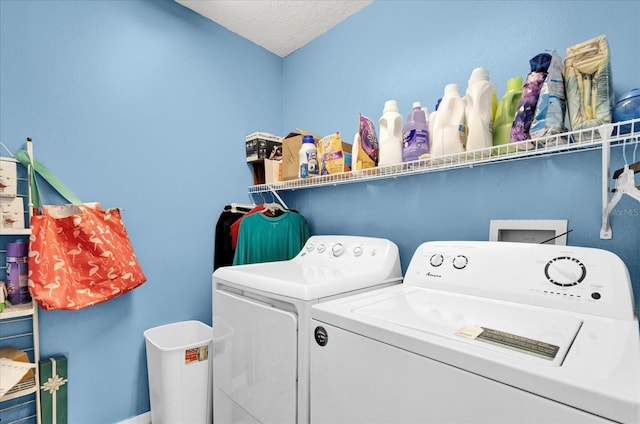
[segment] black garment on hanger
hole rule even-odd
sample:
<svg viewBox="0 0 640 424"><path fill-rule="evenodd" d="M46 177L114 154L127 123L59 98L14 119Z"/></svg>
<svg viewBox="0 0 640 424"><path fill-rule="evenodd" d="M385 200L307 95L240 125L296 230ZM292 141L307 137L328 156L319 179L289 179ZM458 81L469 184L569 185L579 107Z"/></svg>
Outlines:
<svg viewBox="0 0 640 424"><path fill-rule="evenodd" d="M240 212L236 207L234 212L229 208L225 207L218 220L215 228L214 249L214 270L222 266L232 265L235 251L232 245L231 233L230 228L233 223L244 216L246 212Z"/></svg>

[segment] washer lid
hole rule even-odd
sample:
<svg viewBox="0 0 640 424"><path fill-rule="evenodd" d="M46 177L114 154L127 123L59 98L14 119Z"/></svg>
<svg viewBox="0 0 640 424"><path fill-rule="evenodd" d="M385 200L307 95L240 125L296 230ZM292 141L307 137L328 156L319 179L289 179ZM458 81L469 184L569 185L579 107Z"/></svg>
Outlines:
<svg viewBox="0 0 640 424"><path fill-rule="evenodd" d="M447 294L435 291L421 290L413 290L352 309L353 314L362 315L403 327L426 333L433 333L496 352L515 355L535 361L555 366L561 365L582 324L582 320L566 313L527 308L511 303L495 301L489 302L471 296Z"/></svg>
<svg viewBox="0 0 640 424"><path fill-rule="evenodd" d="M366 292L313 305L310 312L312 319L398 348L556 401L619 422L640 422L640 343L637 320L614 319L509 302L410 286L404 284ZM489 340L495 335L475 336L468 326L477 326L529 339L524 341L530 346L531 340L543 342L543 352L558 348L552 360L549 355L532 354L530 347L514 349L502 340L497 345Z"/></svg>

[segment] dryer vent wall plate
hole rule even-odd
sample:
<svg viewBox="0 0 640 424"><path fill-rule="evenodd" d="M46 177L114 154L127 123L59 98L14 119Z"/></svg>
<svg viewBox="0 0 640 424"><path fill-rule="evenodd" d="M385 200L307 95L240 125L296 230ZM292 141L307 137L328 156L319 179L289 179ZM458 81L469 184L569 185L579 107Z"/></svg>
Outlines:
<svg viewBox="0 0 640 424"><path fill-rule="evenodd" d="M563 245L567 245L567 236L568 220L490 220L489 241L501 241L531 243L541 243L547 241L547 244Z"/></svg>

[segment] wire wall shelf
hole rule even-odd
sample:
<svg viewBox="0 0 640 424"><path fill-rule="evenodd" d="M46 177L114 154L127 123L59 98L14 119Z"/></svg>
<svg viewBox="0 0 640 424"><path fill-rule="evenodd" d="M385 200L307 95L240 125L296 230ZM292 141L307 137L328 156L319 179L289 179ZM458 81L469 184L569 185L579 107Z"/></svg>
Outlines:
<svg viewBox="0 0 640 424"><path fill-rule="evenodd" d="M249 186L249 194L293 190L355 183L449 170L459 168L471 168L481 165L577 152L601 148L603 140L608 140L611 146L640 143L640 118L627 121L603 125L584 130L572 131L514 143L455 154L446 155L433 158L335 174Z"/></svg>

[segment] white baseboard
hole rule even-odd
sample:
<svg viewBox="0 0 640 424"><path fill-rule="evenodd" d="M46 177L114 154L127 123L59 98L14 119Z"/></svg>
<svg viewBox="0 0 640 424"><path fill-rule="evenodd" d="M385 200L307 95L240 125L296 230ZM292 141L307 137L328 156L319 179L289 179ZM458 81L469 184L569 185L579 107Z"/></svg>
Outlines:
<svg viewBox="0 0 640 424"><path fill-rule="evenodd" d="M144 413L130 418L122 421L117 424L151 424L151 411Z"/></svg>

